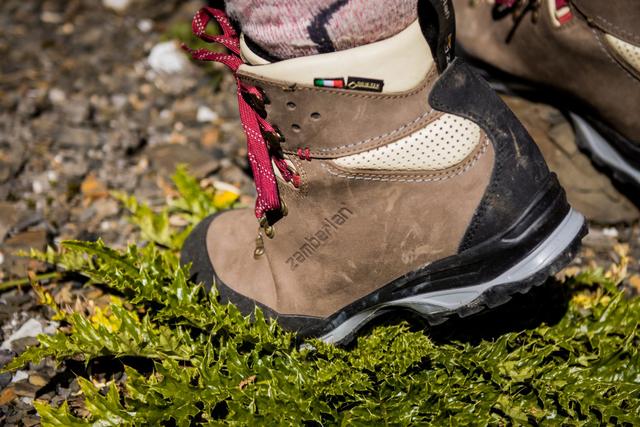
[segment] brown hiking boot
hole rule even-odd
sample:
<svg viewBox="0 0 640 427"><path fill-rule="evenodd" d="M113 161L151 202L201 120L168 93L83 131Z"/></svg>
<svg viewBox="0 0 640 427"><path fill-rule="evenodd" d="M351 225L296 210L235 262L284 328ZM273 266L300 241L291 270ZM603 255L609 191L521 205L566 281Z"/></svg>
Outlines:
<svg viewBox="0 0 640 427"><path fill-rule="evenodd" d="M420 1L420 20L392 38L353 49L269 63L244 43L235 44L234 33L218 10L201 11L193 22L196 32L205 27L209 17L216 16L226 34L215 39L231 48L230 55L193 51L194 57L223 61L236 73L240 87L240 113L247 135L258 196L255 213L249 209L225 211L207 219L192 232L183 249L182 263L190 263L194 281L217 287L221 300L234 303L247 315L257 306L287 329L333 342L345 342L374 317L398 310L411 310L435 325L453 315L466 316L508 301L513 293L524 293L570 262L585 231L584 218L570 208L554 174L550 173L532 139L498 96L459 59L453 59L453 11L449 3ZM261 157L268 145L267 164ZM277 169L274 187L269 177Z"/></svg>
<svg viewBox="0 0 640 427"><path fill-rule="evenodd" d="M467 56L476 60L479 67L487 70L493 80L501 83L503 89L557 106L569 114L575 128L578 144L590 153L594 161L612 172L618 180L640 187L640 121L637 116L640 109L640 3L636 0L498 0L494 1L466 0L454 0L458 27L458 41Z"/></svg>

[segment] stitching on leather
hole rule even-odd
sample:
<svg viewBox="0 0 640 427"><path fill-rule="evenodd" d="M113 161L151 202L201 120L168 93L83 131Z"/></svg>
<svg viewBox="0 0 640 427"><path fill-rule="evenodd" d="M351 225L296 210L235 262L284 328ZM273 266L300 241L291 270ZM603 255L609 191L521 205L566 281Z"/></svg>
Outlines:
<svg viewBox="0 0 640 427"><path fill-rule="evenodd" d="M488 187L485 191L485 197L483 197L472 219L470 232L465 234L460 247L463 250L470 247L477 230L478 224L475 218L482 218L487 210L488 206L495 197L496 189L500 188L503 178L502 167L502 163L499 158L503 154L499 147L495 146L496 156L494 163L494 170ZM459 115L468 118L476 122L482 128L484 123L488 131L487 138L495 145L499 144L494 139L498 129L489 122L485 122L476 114L468 110L457 114ZM432 92L432 105L437 109L443 111L455 111L455 108L440 100L437 92ZM479 78L473 73L467 73L467 75L480 85L492 91L487 82Z"/></svg>
<svg viewBox="0 0 640 427"><path fill-rule="evenodd" d="M600 23L604 26L609 26L614 29L617 30L628 37L636 42L640 42L640 36L637 36L621 27L611 22L606 19L599 16L595 16L595 21L603 21Z"/></svg>
<svg viewBox="0 0 640 427"><path fill-rule="evenodd" d="M348 149L385 138L396 134L414 125L433 112L435 110L431 109L430 110L422 114L410 122L404 124L397 128L393 130L377 136L368 138L354 143L347 144L340 146L329 148L321 148L316 151L319 152L333 152L338 151L344 149ZM314 151L312 149L312 154Z"/></svg>
<svg viewBox="0 0 640 427"><path fill-rule="evenodd" d="M443 174L434 173L426 175L391 175L369 174L350 174L347 172L340 173L325 163L321 166L331 174L343 178L387 182L434 182L443 181L463 174L473 167L486 151L489 144L487 138L484 138L484 142L479 151L470 159L465 162L465 164L450 172Z"/></svg>
<svg viewBox="0 0 640 427"><path fill-rule="evenodd" d="M591 29L601 49L606 55L618 68L622 70L626 77L628 78L637 85L639 85L640 81L623 66L614 58L602 41L600 35L595 29Z"/></svg>
<svg viewBox="0 0 640 427"><path fill-rule="evenodd" d="M294 166L301 177L301 183L300 187L297 192L300 196L301 199L305 198L308 194L308 180L306 171L302 162L294 157L290 157L290 161L294 164Z"/></svg>
<svg viewBox="0 0 640 427"><path fill-rule="evenodd" d="M365 99L391 100L402 99L410 97L425 91L432 86L436 79L437 73L432 69L428 73L420 85L411 91L400 94L368 94L352 92L345 92L321 88L294 85L294 90L305 90L319 93ZM311 149L309 153L313 156L321 156L329 154L334 155L343 155L352 154L356 148L369 143L380 141L401 133L406 130L411 128L434 112L432 108L410 122L406 123L395 129L385 133L356 142L329 148L325 148ZM282 90L286 90L287 86L266 80L261 80L245 74L240 78L265 86L270 86ZM285 152L292 154L291 148L286 147Z"/></svg>
<svg viewBox="0 0 640 427"><path fill-rule="evenodd" d="M289 86L266 80L261 80L248 74L241 74L241 78L253 82L263 85L269 86L283 90L289 89L299 91L308 91L337 96L358 98L367 99L403 99L414 95L424 90L433 83L437 74L430 70L419 86L410 91L399 94L386 93L380 94L371 94L359 93L356 91L351 91L351 92L312 87L295 84Z"/></svg>
<svg viewBox="0 0 640 427"><path fill-rule="evenodd" d="M326 156L334 156L334 157L354 154L358 153L362 150L374 149L407 136L432 123L444 114L431 108L431 111L426 112L421 116L410 122L405 124L399 128L389 132L385 135L381 135L369 138L370 140L365 143L357 143L352 147L341 148L336 146L336 151L328 152L322 152L315 150L310 151L312 157L323 158L331 158Z"/></svg>

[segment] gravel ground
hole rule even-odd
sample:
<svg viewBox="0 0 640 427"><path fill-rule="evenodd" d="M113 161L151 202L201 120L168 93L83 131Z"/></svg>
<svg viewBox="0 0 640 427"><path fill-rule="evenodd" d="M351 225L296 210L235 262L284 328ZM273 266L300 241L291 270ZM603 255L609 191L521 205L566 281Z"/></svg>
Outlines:
<svg viewBox="0 0 640 427"><path fill-rule="evenodd" d="M14 256L16 249L40 248L64 239L102 239L119 247L135 238L117 203L107 196L112 189L129 192L155 205L164 203L170 175L178 163L186 163L198 177L229 182L249 194L254 191L248 173L244 138L238 122L233 79L218 67L199 67L188 61L170 36L188 29L191 16L201 5L198 1L105 0L101 3L78 0L48 0L36 2L5 0L0 3L0 145L0 283L25 277L27 271L44 272L46 267ZM632 257L630 286L640 287L637 263L640 253L640 229L634 223L638 218L638 209L574 147L572 129L561 114L552 108L509 97L508 102L527 125L578 207L595 219L576 265L607 264L616 260L615 245L626 244ZM72 374L86 372L82 363L57 367L47 361L12 374L0 374L0 425L38 425L32 402L36 397L58 402L68 398L73 403L78 390ZM38 307L30 290L17 288L0 293L0 367L29 346L37 334L53 332L56 326L46 311ZM108 297L98 289L66 283L54 291L57 300L82 306L105 305Z"/></svg>

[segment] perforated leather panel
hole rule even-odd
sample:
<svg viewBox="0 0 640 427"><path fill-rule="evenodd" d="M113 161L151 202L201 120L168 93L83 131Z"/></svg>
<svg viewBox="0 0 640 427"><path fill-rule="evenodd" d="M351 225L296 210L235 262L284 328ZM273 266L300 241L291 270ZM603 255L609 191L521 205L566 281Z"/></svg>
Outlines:
<svg viewBox="0 0 640 427"><path fill-rule="evenodd" d="M640 46L636 46L632 44L626 42L611 35L607 34L605 37L608 43L615 52L637 71L640 72Z"/></svg>
<svg viewBox="0 0 640 427"><path fill-rule="evenodd" d="M335 159L336 164L346 168L376 170L405 170L409 171L424 170L440 170L454 166L464 160L478 145L480 138L480 129L475 123L455 115L445 114L425 127L402 139L381 147L364 152Z"/></svg>

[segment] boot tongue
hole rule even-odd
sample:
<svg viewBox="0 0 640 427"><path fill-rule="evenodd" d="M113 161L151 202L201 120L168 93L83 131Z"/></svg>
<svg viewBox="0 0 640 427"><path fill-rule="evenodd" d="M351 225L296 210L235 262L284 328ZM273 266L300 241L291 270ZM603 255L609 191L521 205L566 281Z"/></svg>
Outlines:
<svg viewBox="0 0 640 427"><path fill-rule="evenodd" d="M401 32L387 39L345 50L295 58L274 62L252 49L246 37L242 37L240 41L241 54L245 63L238 70L256 77L284 82L325 88L358 90L374 92L395 93L414 89L425 79L434 64L430 48L422 32L421 26L416 20Z"/></svg>
<svg viewBox="0 0 640 427"><path fill-rule="evenodd" d="M429 45L434 59L439 72L442 73L455 58L455 20L454 9L452 0L418 0L418 15L421 28L426 39Z"/></svg>
<svg viewBox="0 0 640 427"><path fill-rule="evenodd" d="M248 38L242 33L240 37L241 55L242 59L248 64L253 66L256 65L266 65L273 62L263 57L267 55L261 56L258 52L257 45Z"/></svg>

